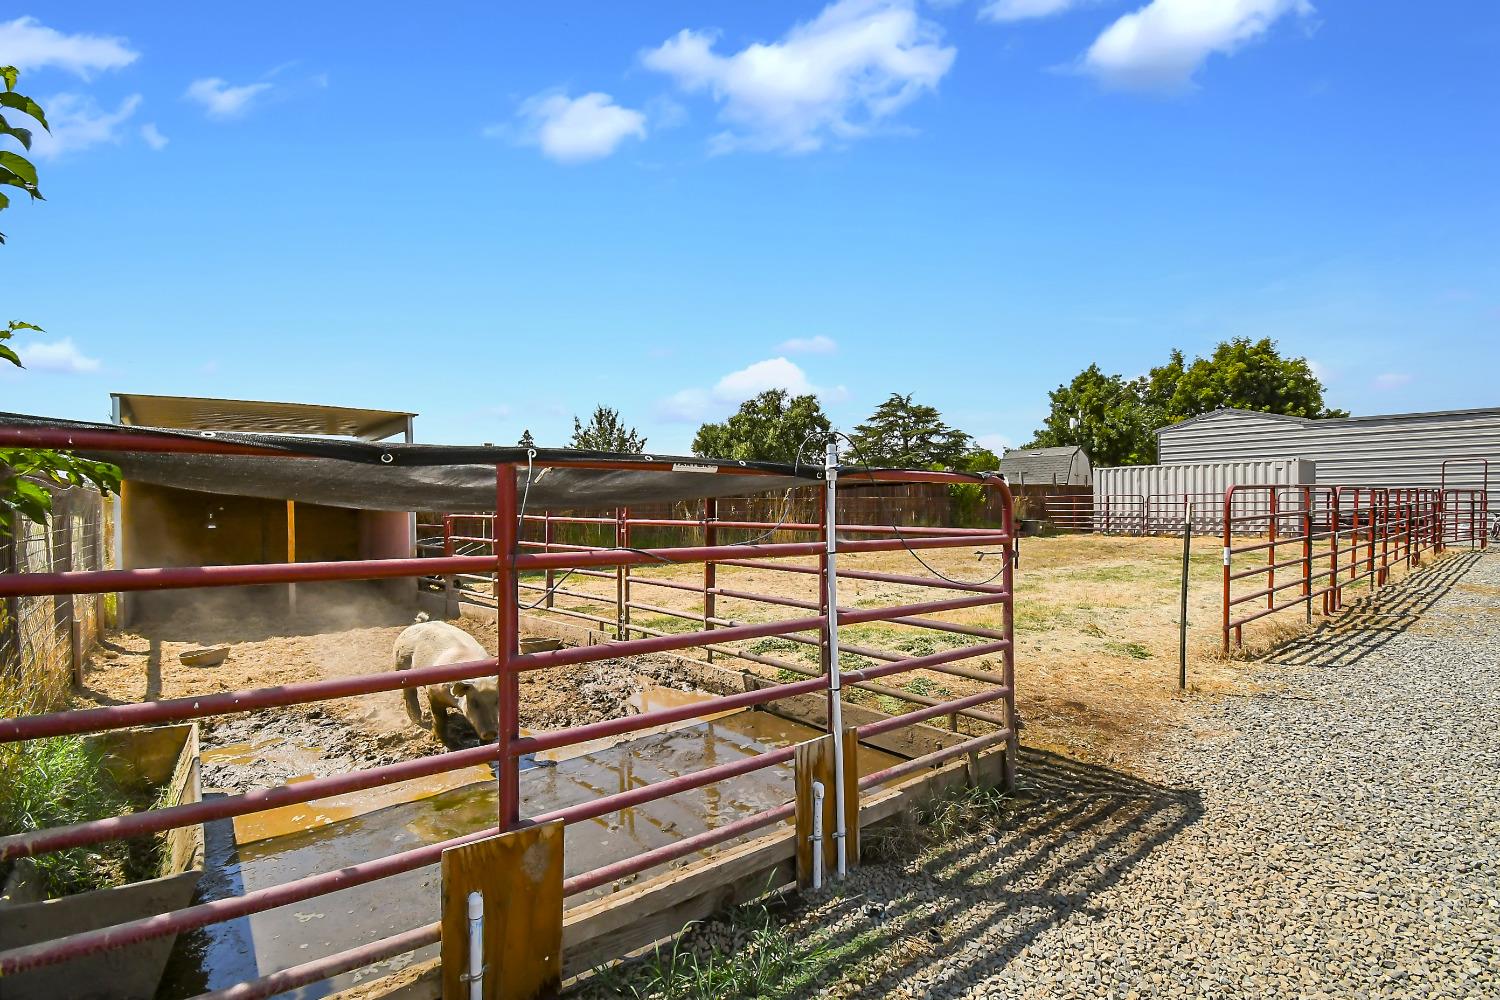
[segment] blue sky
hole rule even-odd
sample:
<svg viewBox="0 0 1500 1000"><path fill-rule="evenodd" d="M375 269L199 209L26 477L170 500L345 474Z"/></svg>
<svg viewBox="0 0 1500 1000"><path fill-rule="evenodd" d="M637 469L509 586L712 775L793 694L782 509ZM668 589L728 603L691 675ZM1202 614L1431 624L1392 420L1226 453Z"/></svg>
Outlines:
<svg viewBox="0 0 1500 1000"><path fill-rule="evenodd" d="M511 442L528 426L542 444L565 444L572 416L606 402L647 434L652 451L685 451L697 425L765 386L814 387L837 423L849 428L890 392L912 393L991 445L1024 443L1046 410L1046 392L1091 362L1133 376L1180 347L1192 355L1231 335L1269 336L1316 363L1332 404L1362 413L1500 405L1500 4L1326 0L996 0L945 2L443 5L105 5L54 1L0 15L0 61L23 67L21 90L44 101L56 131L37 156L46 200L0 213L3 314L48 328L18 343L32 371L0 374L0 409L104 419L110 390L311 401L417 410L422 440Z"/></svg>

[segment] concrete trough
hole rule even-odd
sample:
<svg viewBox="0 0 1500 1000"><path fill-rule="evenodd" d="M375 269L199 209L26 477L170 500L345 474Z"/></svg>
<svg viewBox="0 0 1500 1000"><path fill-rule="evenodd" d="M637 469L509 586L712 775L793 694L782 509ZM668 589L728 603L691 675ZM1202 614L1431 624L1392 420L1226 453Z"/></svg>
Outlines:
<svg viewBox="0 0 1500 1000"><path fill-rule="evenodd" d="M7 950L174 910L190 904L204 868L204 836L201 824L168 831L160 877L59 898L0 906L0 950ZM6 977L2 990L5 1000L55 1000L60 997L117 1000L154 996L176 936L157 938L128 949L106 951ZM159 797L164 807L200 801L199 735L196 723L138 730L122 730L86 738L103 757L105 769L124 789Z"/></svg>

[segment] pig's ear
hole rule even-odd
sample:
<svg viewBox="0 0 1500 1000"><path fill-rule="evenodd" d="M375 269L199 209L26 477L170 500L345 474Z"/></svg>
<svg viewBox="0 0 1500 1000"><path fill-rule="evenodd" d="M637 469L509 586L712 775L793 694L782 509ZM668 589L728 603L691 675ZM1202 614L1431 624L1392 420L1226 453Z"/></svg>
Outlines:
<svg viewBox="0 0 1500 1000"><path fill-rule="evenodd" d="M450 694L455 698L463 698L475 689L471 683L464 681L458 681L450 684L449 689Z"/></svg>

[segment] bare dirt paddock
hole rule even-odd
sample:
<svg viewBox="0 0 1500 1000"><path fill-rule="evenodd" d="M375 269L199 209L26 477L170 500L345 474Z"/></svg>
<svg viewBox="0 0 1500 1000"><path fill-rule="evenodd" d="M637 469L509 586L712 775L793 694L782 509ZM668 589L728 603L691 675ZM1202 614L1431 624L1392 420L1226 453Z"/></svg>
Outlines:
<svg viewBox="0 0 1500 1000"><path fill-rule="evenodd" d="M1126 764L1166 732L1194 726L1193 700L1245 687L1242 664L1219 657L1220 549L1212 539L1194 539L1189 598L1189 691L1177 690L1177 598L1181 560L1181 540L1082 535L1023 539L1017 576L1016 618L1018 697L1026 745L1101 764ZM91 657L76 707L168 698L372 672L391 667L393 639L416 618L413 607L346 585L301 585L296 616L287 614L282 593L202 592L188 610L111 635ZM235 743L269 731L313 740L329 752L316 761L264 762L266 782L306 773L323 774L435 752L441 746L406 717L399 691L334 701L321 708L289 709L215 722L208 728L208 746ZM629 699L645 685L689 686L670 655L523 674L521 720L529 728L558 728L626 713ZM816 576L723 566L717 573L720 587L806 600L816 600ZM962 638L877 622L841 629L844 640L920 656ZM636 569L633 600L698 616L702 602L692 593L648 586L649 579L701 582L700 566ZM964 548L923 552L931 567L957 580L981 580L996 572L995 562ZM841 584L841 604L861 606L930 598L930 591L850 579ZM840 566L924 576L930 572L905 551L842 556ZM574 576L563 589L599 594L597 602L558 596L556 605L614 617L614 584ZM963 695L981 688L977 681L920 671L904 681L908 691L934 696ZM718 616L757 623L806 612L720 596ZM1292 612L1247 628L1246 643L1254 649L1301 631L1301 620ZM774 638L740 643L745 650L816 665L816 648ZM559 616L524 615L523 630L584 640L588 633ZM215 642L231 644L229 659L214 668L180 664L178 653ZM670 632L698 627L688 620L636 610L634 623ZM938 615L953 622L999 627L997 607ZM494 651L494 624L466 617L458 623ZM884 697L851 690L850 698L887 711L910 709ZM719 665L775 676L776 669L719 656Z"/></svg>

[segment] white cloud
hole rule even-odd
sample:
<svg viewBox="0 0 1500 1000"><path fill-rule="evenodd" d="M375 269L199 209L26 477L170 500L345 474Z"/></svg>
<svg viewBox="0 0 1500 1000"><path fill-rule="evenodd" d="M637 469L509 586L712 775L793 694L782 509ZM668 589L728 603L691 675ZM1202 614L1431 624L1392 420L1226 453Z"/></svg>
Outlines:
<svg viewBox="0 0 1500 1000"><path fill-rule="evenodd" d="M134 115L142 100L139 94L127 96L114 112L102 111L91 97L72 93L54 95L44 102L51 128L50 132L39 128L34 130L32 150L38 157L49 158L107 143L117 143L122 139L121 126Z"/></svg>
<svg viewBox="0 0 1500 1000"><path fill-rule="evenodd" d="M561 93L538 94L524 102L518 113L524 124L520 140L524 144L538 146L547 157L562 163L576 163L610 156L627 137L644 138L646 134L646 115L640 111L617 105L609 94L592 92L573 99ZM491 127L485 134L502 134L506 129Z"/></svg>
<svg viewBox="0 0 1500 1000"><path fill-rule="evenodd" d="M735 149L772 150L803 153L819 149L829 141L857 138L937 85L953 63L956 49L940 45L941 28L919 16L912 0L836 0L811 21L793 26L779 42L755 43L727 56L715 51L717 32L684 30L641 57L647 67L670 75L685 92L709 92L721 106L720 116L730 128L713 139L713 149L721 152Z"/></svg>
<svg viewBox="0 0 1500 1000"><path fill-rule="evenodd" d="M714 396L722 402L737 404L761 392L775 388L785 389L794 395L803 395L817 392L803 370L785 357L778 357L754 363L740 370L727 374L718 381L713 391Z"/></svg>
<svg viewBox="0 0 1500 1000"><path fill-rule="evenodd" d="M1083 57L1083 69L1108 84L1128 88L1168 90L1187 87L1198 69L1212 53L1229 54L1262 36L1277 21L1289 13L1305 17L1315 12L1309 0L1152 0L1147 5L1116 20L1098 36Z"/></svg>
<svg viewBox="0 0 1500 1000"><path fill-rule="evenodd" d="M1077 5L1080 0L992 0L980 8L979 15L981 19L997 22L1006 22L1047 17L1057 14Z"/></svg>
<svg viewBox="0 0 1500 1000"><path fill-rule="evenodd" d="M712 389L688 388L675 393L658 403L656 409L658 416L665 420L676 422L698 421L723 412L762 392L772 389L785 389L794 396L812 394L827 402L843 401L848 395L845 386L821 387L813 384L799 366L784 357L777 357L756 362L720 378Z"/></svg>
<svg viewBox="0 0 1500 1000"><path fill-rule="evenodd" d="M99 360L85 355L76 347L70 337L48 343L29 343L19 352L28 370L35 372L78 374L98 371L101 366Z"/></svg>
<svg viewBox="0 0 1500 1000"><path fill-rule="evenodd" d="M157 125L153 122L144 124L140 130L141 138L154 150L160 151L171 141L160 132Z"/></svg>
<svg viewBox="0 0 1500 1000"><path fill-rule="evenodd" d="M258 96L273 87L270 83L260 82L238 86L230 86L223 78L200 78L191 83L184 94L185 98L201 105L210 117L222 119L236 117L245 113Z"/></svg>
<svg viewBox="0 0 1500 1000"><path fill-rule="evenodd" d="M1377 375L1373 380L1373 384L1376 389L1383 390L1397 389L1406 385L1414 379L1410 373L1383 373Z"/></svg>
<svg viewBox="0 0 1500 1000"><path fill-rule="evenodd" d="M996 433L982 434L975 436L975 442L981 447L988 449L998 456L1003 456L1004 452L1014 446L1012 441L1006 436Z"/></svg>
<svg viewBox="0 0 1500 1000"><path fill-rule="evenodd" d="M823 335L816 335L810 338L794 338L786 340L779 345L777 350L786 353L821 354L834 354L838 346L833 339Z"/></svg>
<svg viewBox="0 0 1500 1000"><path fill-rule="evenodd" d="M657 404L656 409L658 416L667 421L688 423L703 420L715 409L712 399L708 391L701 389L685 389L671 395Z"/></svg>
<svg viewBox="0 0 1500 1000"><path fill-rule="evenodd" d="M86 79L95 71L117 69L127 66L138 58L139 53L131 49L125 38L82 34L65 34L43 25L35 17L20 17L12 21L0 23L0 62L15 66L24 72L54 66Z"/></svg>

